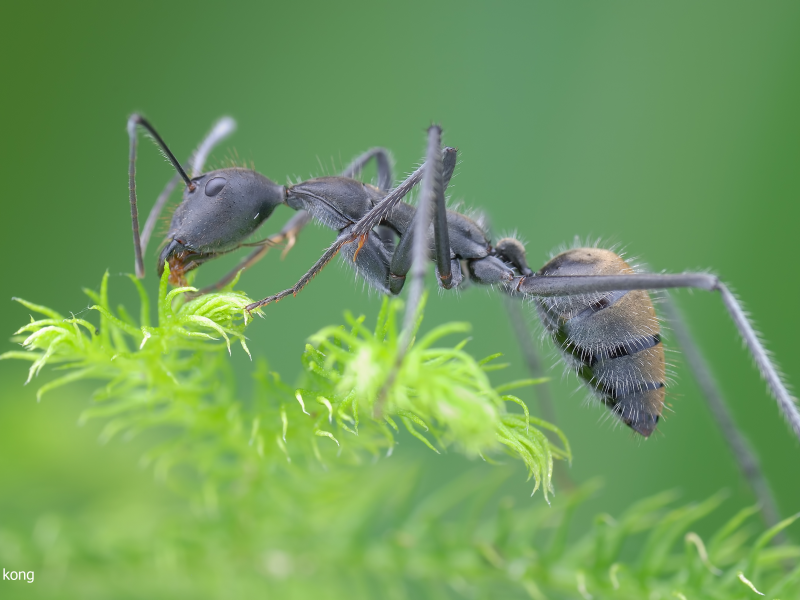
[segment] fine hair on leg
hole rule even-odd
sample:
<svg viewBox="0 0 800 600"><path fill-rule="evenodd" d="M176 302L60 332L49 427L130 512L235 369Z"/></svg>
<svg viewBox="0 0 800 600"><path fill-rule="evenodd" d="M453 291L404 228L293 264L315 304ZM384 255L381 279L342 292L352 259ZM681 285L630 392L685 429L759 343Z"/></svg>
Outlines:
<svg viewBox="0 0 800 600"><path fill-rule="evenodd" d="M428 232L437 195L441 195L443 200L442 174L441 129L438 125L432 125L428 130L428 143L426 157L425 168L422 179L420 195L413 225L413 243L412 248L411 279L404 321L403 343L401 343L401 353L405 353L405 348L411 341L405 337L411 335L417 316L417 312L424 288L424 279L428 264ZM447 263L449 268L449 253Z"/></svg>
<svg viewBox="0 0 800 600"><path fill-rule="evenodd" d="M720 292L724 304L780 409L796 436L800 439L800 412L794 399L737 299L716 276L706 273L661 274L644 273L615 275L537 276L515 278L509 285L509 293L538 297L566 296L600 292L683 288L696 288Z"/></svg>
<svg viewBox="0 0 800 600"><path fill-rule="evenodd" d="M424 289L424 281L428 260L428 239L427 234L431 221L436 194L444 195L442 180L441 128L433 124L428 130L428 142L419 200L414 220L411 227L413 232L412 249L411 276L402 332L398 344L398 350L394 365L378 393L376 397L374 411L376 415L380 415L389 389L393 385L400 367L411 343L415 331L418 315L418 310Z"/></svg>
<svg viewBox="0 0 800 600"><path fill-rule="evenodd" d="M711 411L712 416L716 422L734 457L740 470L750 486L758 501L762 515L768 527L775 525L780 521L780 515L774 497L756 456L747 440L738 428L725 402L719 385L688 327L683 316L667 292L661 298L660 305L673 331L684 356L685 362L693 374Z"/></svg>

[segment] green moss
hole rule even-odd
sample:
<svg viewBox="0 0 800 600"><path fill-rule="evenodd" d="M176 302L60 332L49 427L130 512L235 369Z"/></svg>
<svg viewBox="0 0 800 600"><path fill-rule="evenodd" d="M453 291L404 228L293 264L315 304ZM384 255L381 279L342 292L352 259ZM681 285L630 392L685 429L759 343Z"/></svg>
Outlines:
<svg viewBox="0 0 800 600"><path fill-rule="evenodd" d="M0 561L49 565L47 570L67 574L54 589L44 582L32 591L43 597L55 592L61 597L253 597L267 590L279 598L461 597L494 598L741 599L766 593L768 598L792 598L800 595L800 547L769 542L796 517L758 536L747 521L757 510L745 509L705 542L692 528L722 503L719 495L699 503L674 507L675 495L669 492L638 502L619 516L599 515L579 532L574 523L575 509L592 495L593 484L560 496L553 504L498 499L500 485L514 470L482 464L457 479L426 489L408 456L384 460L396 445L401 427L435 452L447 450L487 460L501 452L521 459L547 499L555 459L572 459L568 443L559 429L530 415L525 403L507 391L537 382L526 380L493 387L487 375L499 354L478 361L465 351L467 323L449 323L419 335L399 361L398 301L385 300L374 329L349 314L345 326L328 327L312 336L301 358L304 370L298 385L289 385L263 361L255 361L253 399L240 398L228 354L240 345L247 354L245 308L252 300L231 288L192 299L193 287L168 291L166 272L159 288L156 326L149 323L149 297L133 277L142 301L139 318L108 304L108 275L97 292L89 291L98 324L20 300L25 307L44 316L19 329L15 338L24 349L0 356L30 361L29 382L48 365L59 375L39 388L38 397L78 380L97 380L93 401L81 419L103 419L102 441L158 430L160 435L144 457L155 473L188 500L189 511L147 505L133 521L128 512L108 509L65 518L49 514L35 529L54 531L47 544L16 531L0 530Z"/></svg>
<svg viewBox="0 0 800 600"><path fill-rule="evenodd" d="M385 300L374 331L364 326L364 318L345 317L349 327L327 327L312 337L302 357L304 374L297 387L288 385L262 361L255 366L256 395L251 403L237 398L236 383L224 352L237 343L249 354L244 331L249 317L244 309L251 301L244 293L233 291L234 281L223 291L190 299L196 288L168 289L168 269L164 269L157 300L158 324L149 325L149 298L137 279L130 277L140 294L141 306L138 323L123 306L114 311L108 303L108 273L103 278L99 292L85 291L95 303L91 309L99 313L99 327L83 319L67 318L45 307L18 300L32 311L45 315L15 332L25 351L5 353L2 357L32 360L28 382L48 364L67 372L39 388L37 398L65 384L84 379L100 380L94 403L81 417L106 419L102 441L159 427L170 427L172 435L146 457L164 477L178 464L202 475L206 488L240 479L237 472L259 472L261 466L293 460L320 464L358 462L366 455L378 456L392 451L401 426L435 452L450 448L470 456L490 456L502 450L523 460L537 487L550 494L554 459L571 459L568 441L557 428L532 416L519 398L501 393L503 389L537 382L517 382L495 389L487 376L493 356L479 362L463 350L467 340L451 346L437 346L445 337L468 332L467 323L453 323L437 327L414 342L399 362L398 300ZM556 446L541 430L551 430L562 444Z"/></svg>

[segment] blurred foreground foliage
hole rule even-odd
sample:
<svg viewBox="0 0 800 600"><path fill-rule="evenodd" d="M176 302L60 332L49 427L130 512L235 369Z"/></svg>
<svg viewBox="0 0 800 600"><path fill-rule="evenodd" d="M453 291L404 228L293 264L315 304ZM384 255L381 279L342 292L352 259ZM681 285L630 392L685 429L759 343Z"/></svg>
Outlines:
<svg viewBox="0 0 800 600"><path fill-rule="evenodd" d="M617 517L597 515L591 528L567 543L574 510L592 494L593 484L560 496L553 505L496 498L509 469L498 466L488 478L476 471L432 488L422 483L417 468L405 458L381 459L391 454L402 428L435 452L447 449L490 460L502 452L521 459L546 500L552 491L553 459L572 459L567 440L556 427L530 415L522 400L505 392L536 381L526 380L493 387L487 375L499 354L478 362L464 351L465 340L453 346L436 346L446 335L466 333L467 324L447 323L417 338L398 365L398 301L385 301L374 330L365 327L363 318L346 317L349 327L327 327L312 337L302 358L304 373L297 386L286 385L263 361L256 364L254 398L242 401L226 353L237 343L247 352L244 308L251 300L230 287L218 293L190 299L193 288L168 289L165 271L157 303L158 325L150 325L148 295L133 277L142 301L139 319L109 305L107 274L98 293L87 290L101 319L98 325L20 300L30 310L45 316L19 329L16 339L25 349L1 356L31 361L29 381L47 364L64 373L40 388L37 397L84 378L102 382L82 419L104 419L101 441L158 430L161 441L144 456L159 478L180 492L181 508L158 506L63 517L48 515L37 523L33 536L9 529L0 531L0 560L5 565L39 565L39 584L24 591L62 597L249 597L256 594L286 598L694 598L727 599L756 597L756 588L771 598L793 598L800 594L800 546L767 544L793 518L756 537L747 519L758 509L744 509L705 543L691 528L721 503L721 496L675 508L675 494L665 493L639 502Z"/></svg>
<svg viewBox="0 0 800 600"><path fill-rule="evenodd" d="M759 597L739 576L770 598L797 599L800 588L800 546L767 546L775 530L757 536L756 507L743 510L706 540L701 539L691 528L720 505L719 495L697 504L675 505L676 494L668 492L638 502L618 515L597 515L591 527L582 532L569 531L576 508L590 498L594 484L556 498L552 504L498 496L498 488L512 469L496 468L488 478L485 469L466 472L461 477L434 487L420 478L419 467L402 458L360 468L344 467L310 477L300 469L275 473L276 483L247 496L221 502L215 515L155 505L92 512L66 519L51 514L40 519L32 535L0 530L0 561L7 565L37 565L37 585L25 586L26 597L93 598L364 598L411 599L415 598L652 599L742 599Z"/></svg>

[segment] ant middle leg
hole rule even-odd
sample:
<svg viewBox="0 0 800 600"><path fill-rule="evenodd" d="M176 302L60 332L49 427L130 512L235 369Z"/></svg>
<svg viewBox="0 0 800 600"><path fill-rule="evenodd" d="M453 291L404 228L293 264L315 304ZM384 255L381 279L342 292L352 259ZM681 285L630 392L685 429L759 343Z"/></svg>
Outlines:
<svg viewBox="0 0 800 600"><path fill-rule="evenodd" d="M392 376L386 380L390 386L410 342L411 332L417 317L417 311L423 295L425 273L428 259L428 234L431 218L433 216L435 242L437 249L437 263L440 269L446 268L446 279L449 284L451 276L450 267L450 249L444 201L444 169L441 148L441 127L433 125L428 128L428 140L425 165L418 205L412 225L406 232L406 237L413 236L411 249L412 259L412 279L408 297L398 358ZM455 152L448 154L452 156L452 163L455 164ZM440 281L444 281L442 271L440 271ZM394 255L401 251L399 246Z"/></svg>

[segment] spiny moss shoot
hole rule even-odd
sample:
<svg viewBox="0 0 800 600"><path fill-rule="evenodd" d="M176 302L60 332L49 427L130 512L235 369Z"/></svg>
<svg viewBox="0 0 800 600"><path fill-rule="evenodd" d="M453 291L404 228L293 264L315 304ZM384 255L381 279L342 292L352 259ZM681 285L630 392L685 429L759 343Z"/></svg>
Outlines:
<svg viewBox="0 0 800 600"><path fill-rule="evenodd" d="M25 307L46 317L23 326L15 334L25 351L9 352L1 357L30 360L29 382L48 364L65 373L38 388L37 398L66 384L85 379L103 382L94 394L95 404L84 412L82 419L105 417L104 442L121 433L133 434L159 426L178 427L179 437L156 450L150 458L164 475L179 464L206 475L224 467L226 478L236 479L236 461L308 461L323 464L361 460L362 455L378 456L393 452L401 427L436 453L449 448L471 457L489 457L503 451L522 460L536 488L552 494L553 459L572 460L568 441L558 428L531 415L523 400L506 392L538 381L525 379L494 388L487 375L499 354L478 361L464 350L466 339L449 346L442 339L469 332L467 322L440 325L414 341L400 360L399 300L384 300L375 328L367 328L364 317L346 316L347 326L328 326L310 338L302 357L303 373L297 386L288 386L260 360L255 367L256 397L249 403L237 397L235 381L226 354L237 344L249 355L245 332L249 314L243 309L253 301L243 293L233 290L236 280L220 292L198 296L196 287L168 288L168 265L161 279L157 300L157 325L149 323L150 300L140 281L130 276L141 298L138 321L122 305L115 310L108 303L108 273L103 277L99 292L85 290L99 316L99 325L73 316L68 318L47 307L16 299ZM423 316L421 307L413 335L417 334ZM214 444L225 459L214 459Z"/></svg>

